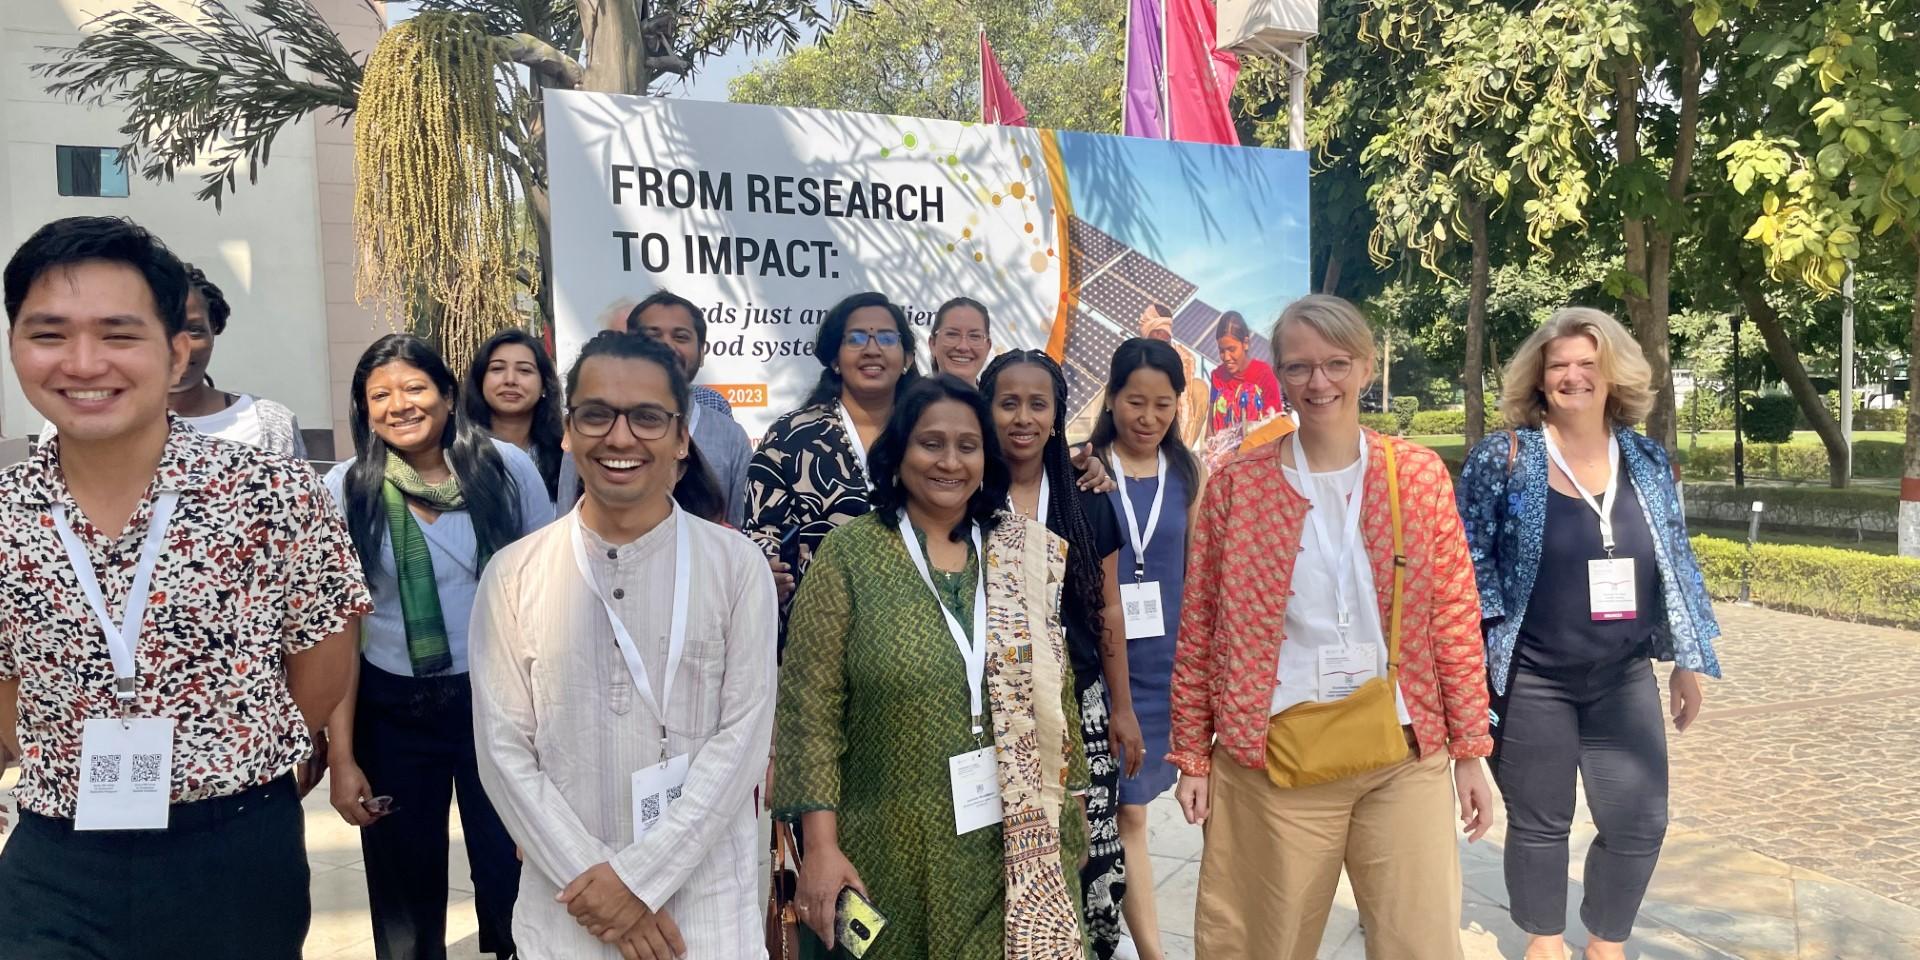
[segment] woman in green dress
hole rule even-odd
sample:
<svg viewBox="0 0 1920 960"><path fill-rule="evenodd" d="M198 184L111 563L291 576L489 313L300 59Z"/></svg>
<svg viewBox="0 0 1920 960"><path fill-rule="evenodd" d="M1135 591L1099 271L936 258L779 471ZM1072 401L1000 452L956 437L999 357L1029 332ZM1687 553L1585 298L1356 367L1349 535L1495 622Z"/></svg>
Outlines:
<svg viewBox="0 0 1920 960"><path fill-rule="evenodd" d="M832 946L835 903L843 888L859 890L890 921L865 956L871 960L1079 960L1084 954L1077 869L1086 849L1083 797L1088 779L1072 676L1058 614L1066 548L1039 524L1002 512L1009 482L985 400L965 382L943 374L904 391L871 455L874 511L839 527L825 539L793 603L780 691L774 800L776 816L802 822L804 842L797 903L800 920Z"/></svg>

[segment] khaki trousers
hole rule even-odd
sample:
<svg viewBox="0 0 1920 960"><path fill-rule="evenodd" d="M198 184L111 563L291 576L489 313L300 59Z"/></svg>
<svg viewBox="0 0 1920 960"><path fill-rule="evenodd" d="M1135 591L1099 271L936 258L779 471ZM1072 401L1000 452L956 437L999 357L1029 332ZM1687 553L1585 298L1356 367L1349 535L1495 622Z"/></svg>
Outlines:
<svg viewBox="0 0 1920 960"><path fill-rule="evenodd" d="M1318 786L1290 789L1275 787L1262 770L1247 769L1216 749L1210 779L1211 814L1204 828L1204 847L1196 902L1196 956L1209 960L1316 960L1343 865L1349 874L1358 905L1369 960L1460 960L1461 883L1450 763L1443 752Z"/></svg>

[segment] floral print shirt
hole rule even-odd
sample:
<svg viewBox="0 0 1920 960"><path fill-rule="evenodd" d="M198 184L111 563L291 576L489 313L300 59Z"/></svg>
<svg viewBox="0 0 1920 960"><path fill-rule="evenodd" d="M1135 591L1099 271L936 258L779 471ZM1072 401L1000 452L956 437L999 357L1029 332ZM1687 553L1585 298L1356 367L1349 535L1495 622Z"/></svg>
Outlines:
<svg viewBox="0 0 1920 960"><path fill-rule="evenodd" d="M118 715L110 650L54 527L51 506L63 504L98 574L106 606L117 617L123 610L159 493L180 494L160 555L135 656L138 688L132 714L175 720L171 800L176 804L226 796L272 781L309 756L313 746L286 679L286 657L313 647L372 604L343 521L315 474L298 461L202 434L171 416L169 437L152 484L117 538L94 527L74 502L58 464L58 440L40 445L28 460L0 472L0 554L7 568L0 584L0 679L18 679L22 776L15 795L22 808L48 817L71 818L76 812L83 721Z"/></svg>
<svg viewBox="0 0 1920 960"><path fill-rule="evenodd" d="M749 463L746 493L747 533L768 556L789 562L797 585L825 537L840 525L869 512L868 479L842 424L837 403L806 406L780 417L769 429Z"/></svg>

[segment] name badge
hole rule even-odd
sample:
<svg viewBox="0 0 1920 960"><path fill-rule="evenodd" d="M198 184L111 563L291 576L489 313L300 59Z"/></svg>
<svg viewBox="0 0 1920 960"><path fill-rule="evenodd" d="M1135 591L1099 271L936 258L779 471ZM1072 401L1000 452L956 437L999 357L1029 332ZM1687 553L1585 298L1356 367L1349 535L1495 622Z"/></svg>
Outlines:
<svg viewBox="0 0 1920 960"><path fill-rule="evenodd" d="M84 721L78 804L74 829L81 831L126 830L163 830L168 828L172 779L171 767L175 721L171 719L141 718L133 719L91 719Z"/></svg>
<svg viewBox="0 0 1920 960"><path fill-rule="evenodd" d="M635 841L643 837L662 822L672 804L680 799L690 767L690 755L682 754L636 772L632 776L633 829Z"/></svg>
<svg viewBox="0 0 1920 960"><path fill-rule="evenodd" d="M1635 619L1637 615L1634 564L1634 558L1625 558L1589 560L1588 571L1591 620L1608 621Z"/></svg>
<svg viewBox="0 0 1920 960"><path fill-rule="evenodd" d="M1318 648L1318 701L1333 702L1346 698L1366 682L1378 674L1378 651L1375 647L1342 644Z"/></svg>
<svg viewBox="0 0 1920 960"><path fill-rule="evenodd" d="M1119 589L1125 618L1125 637L1129 640L1162 637L1167 633L1164 622L1160 581L1150 581L1139 583L1122 583Z"/></svg>
<svg viewBox="0 0 1920 960"><path fill-rule="evenodd" d="M1001 822L1003 818L1002 800L1000 795L995 747L988 747L949 758L953 805L957 835L963 835Z"/></svg>

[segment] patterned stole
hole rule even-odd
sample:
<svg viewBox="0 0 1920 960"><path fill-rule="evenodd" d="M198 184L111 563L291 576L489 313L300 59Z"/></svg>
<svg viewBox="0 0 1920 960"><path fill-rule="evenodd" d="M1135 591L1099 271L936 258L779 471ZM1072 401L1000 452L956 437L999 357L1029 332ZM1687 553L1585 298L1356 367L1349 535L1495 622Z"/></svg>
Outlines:
<svg viewBox="0 0 1920 960"><path fill-rule="evenodd" d="M1072 735L1061 699L1067 672L1065 642L1058 615L1059 593L1065 578L1065 546L1052 541L1038 523L1005 513L986 545L988 635L987 690L991 699L1003 810L1006 960L1078 960L1084 955L1077 908L1066 884L1059 821L1067 800L1065 786Z"/></svg>

